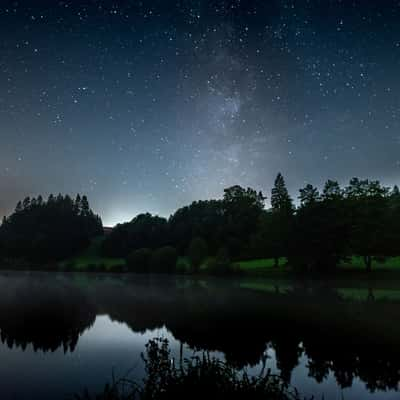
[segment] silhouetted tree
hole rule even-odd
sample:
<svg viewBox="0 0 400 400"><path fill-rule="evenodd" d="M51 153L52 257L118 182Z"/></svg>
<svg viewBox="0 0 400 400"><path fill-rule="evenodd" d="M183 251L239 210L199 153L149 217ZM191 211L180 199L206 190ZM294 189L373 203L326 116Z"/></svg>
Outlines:
<svg viewBox="0 0 400 400"><path fill-rule="evenodd" d="M325 184L323 189L322 198L325 200L333 200L331 201L339 200L343 198L343 192L338 182L332 180L328 180Z"/></svg>
<svg viewBox="0 0 400 400"><path fill-rule="evenodd" d="M201 237L206 240L209 251L213 254L215 253L223 240L223 235L226 218L223 201L219 200L208 200L204 201L198 201L194 202L188 206L183 207L179 209L169 218L168 223L169 236L172 242L180 254L184 254L190 244L193 237Z"/></svg>
<svg viewBox="0 0 400 400"><path fill-rule="evenodd" d="M253 206L259 209L264 209L264 202L265 198L260 190L259 192L249 187L246 189L238 185L237 185L224 189L224 202L227 207L232 204L236 205L239 203L244 203L248 206Z"/></svg>
<svg viewBox="0 0 400 400"><path fill-rule="evenodd" d="M237 185L224 189L223 207L224 213L224 224L222 228L222 240L224 244L229 250L230 254L235 258L248 256L248 249L250 244L250 240L264 207L264 202L265 198L262 193L250 188L245 189L240 186Z"/></svg>
<svg viewBox="0 0 400 400"><path fill-rule="evenodd" d="M30 206L30 197L27 197L23 200L22 205L23 210L27 210Z"/></svg>
<svg viewBox="0 0 400 400"><path fill-rule="evenodd" d="M81 215L86 216L88 216L90 212L90 208L88 200L86 196L84 195L81 200Z"/></svg>
<svg viewBox="0 0 400 400"><path fill-rule="evenodd" d="M134 218L131 222L117 225L108 236L106 236L102 245L102 253L107 256L120 257L125 257L133 251L133 250L141 248L149 248L154 249L165 245L169 243L168 224L166 219L146 213L147 214L140 214Z"/></svg>
<svg viewBox="0 0 400 400"><path fill-rule="evenodd" d="M303 206L308 206L320 200L320 196L317 188L310 184L307 184L305 187L299 190L300 193L299 198L302 207Z"/></svg>
<svg viewBox="0 0 400 400"><path fill-rule="evenodd" d="M325 200L308 203L298 209L294 219L293 229L289 245L289 263L293 268L303 271L318 271L322 272L331 270L336 267L339 262L346 259L350 251L349 246L350 228L348 224L348 213L346 208L343 203L334 201Z"/></svg>
<svg viewBox="0 0 400 400"><path fill-rule="evenodd" d="M38 206L42 206L43 204L43 198L40 194L37 199L37 204Z"/></svg>
<svg viewBox="0 0 400 400"><path fill-rule="evenodd" d="M278 173L274 183L274 186L271 192L271 206L274 211L283 213L287 214L291 214L294 208L292 200L289 194L283 177L281 173Z"/></svg>
<svg viewBox="0 0 400 400"><path fill-rule="evenodd" d="M76 213L80 214L82 209L81 198L82 197L78 194L77 193L74 204L75 210Z"/></svg>
<svg viewBox="0 0 400 400"><path fill-rule="evenodd" d="M54 261L70 256L87 246L91 238L102 233L102 226L101 219L91 211L85 216L77 214L73 207L73 203L70 197L58 195L56 199L50 195L48 202L44 203L41 196L36 199L25 198L23 202L18 203L15 211L0 228L0 240L4 255L11 259L17 258L36 263Z"/></svg>
<svg viewBox="0 0 400 400"><path fill-rule="evenodd" d="M378 181L360 180L357 178L352 178L345 190L346 196L346 201L351 213L350 216L352 229L351 238L352 248L353 252L363 258L367 271L371 271L373 259L385 257L386 249L388 244L389 232L386 228L388 218L388 197L389 189L382 186Z"/></svg>
<svg viewBox="0 0 400 400"><path fill-rule="evenodd" d="M20 213L18 212L22 211L23 207L22 208L22 203L23 202L19 201L18 202L15 209L15 213Z"/></svg>
<svg viewBox="0 0 400 400"><path fill-rule="evenodd" d="M279 265L279 258L288 255L288 248L293 220L294 205L286 187L284 179L281 173L278 173L271 192L271 210L272 212L265 221L269 226L269 234L267 247L272 251L275 265L277 268Z"/></svg>

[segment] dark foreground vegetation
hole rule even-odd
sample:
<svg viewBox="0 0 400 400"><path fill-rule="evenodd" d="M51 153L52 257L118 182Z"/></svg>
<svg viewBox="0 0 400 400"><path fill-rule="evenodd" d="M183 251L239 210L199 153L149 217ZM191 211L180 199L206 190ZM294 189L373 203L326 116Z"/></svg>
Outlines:
<svg viewBox="0 0 400 400"><path fill-rule="evenodd" d="M239 261L261 259L271 259L276 268L282 267L282 262L293 271L325 273L335 271L338 266L355 259L362 260L366 271L371 271L375 262L383 263L389 258L399 255L398 244L400 240L400 192L397 186L390 188L381 185L378 181L362 180L354 177L344 189L335 181L327 180L321 193L310 184L299 190L299 205L296 207L286 188L283 176L278 173L270 198L271 208L265 209L266 196L256 190L235 186L225 189L223 199L198 201L179 209L167 219L149 214L140 214L127 223L119 224L108 234L93 241L103 230L100 218L91 211L86 197L77 197L75 201L66 196L50 197L46 203L41 198L24 200L10 217L4 219L0 229L0 252L4 265L13 265L15 261L50 265L50 268L59 268L61 259L63 269L73 269L77 257L89 248L95 251L96 263L87 266L94 270L107 270L149 273L201 273L225 274L235 272ZM96 243L96 247L88 247L90 243Z"/></svg>
<svg viewBox="0 0 400 400"><path fill-rule="evenodd" d="M145 366L146 376L142 384L125 378L114 381L111 385L106 385L103 393L92 396L87 392L75 396L75 400L132 400L191 399L195 400L209 398L229 399L270 400L301 400L296 390L292 390L279 376L272 375L269 370L263 372L258 376L248 376L246 372L242 373L228 364L205 353L201 356L196 356L189 359L181 360L177 365L172 357L167 339L157 338L149 341L146 347L146 354L142 356Z"/></svg>

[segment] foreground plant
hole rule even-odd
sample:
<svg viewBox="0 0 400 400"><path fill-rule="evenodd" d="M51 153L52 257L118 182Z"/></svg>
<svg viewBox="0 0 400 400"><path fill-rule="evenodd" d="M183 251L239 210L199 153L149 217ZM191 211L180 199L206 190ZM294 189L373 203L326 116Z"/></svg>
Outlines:
<svg viewBox="0 0 400 400"><path fill-rule="evenodd" d="M300 396L296 390L289 387L279 376L271 374L269 370L257 376L249 376L246 372L242 373L221 360L211 357L207 353L187 359L177 365L171 355L168 340L157 338L147 342L145 354L141 354L145 365L146 376L141 385L131 379L123 378L117 380L113 379L113 383L105 386L103 393L93 396L86 391L82 394L75 396L75 400L133 400L188 399L236 399L293 400L300 400Z"/></svg>

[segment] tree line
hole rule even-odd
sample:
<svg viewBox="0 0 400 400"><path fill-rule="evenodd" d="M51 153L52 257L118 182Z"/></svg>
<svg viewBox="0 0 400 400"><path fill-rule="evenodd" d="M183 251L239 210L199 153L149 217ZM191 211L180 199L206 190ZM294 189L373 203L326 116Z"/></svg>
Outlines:
<svg viewBox="0 0 400 400"><path fill-rule="evenodd" d="M388 257L399 255L397 246L400 238L400 192L398 187L389 188L374 180L352 178L346 187L341 187L337 181L328 180L320 191L310 183L299 190L297 207L289 194L282 174L277 174L270 196L270 208L265 207L267 198L262 192L236 185L225 189L223 199L195 201L190 205L180 208L167 219L147 213L138 215L129 222L117 225L102 241L101 256L125 258L128 270L140 272L174 272L189 268L193 272L198 272L206 262L211 269L220 273L228 272L233 263L240 260L263 258L271 258L278 269L283 260L294 270L310 272L315 271L323 272L335 269L340 263L349 262L353 256L360 256L364 261L366 270L370 271L375 260L383 261ZM103 234L101 218L91 210L87 197L78 195L74 200L67 195L50 196L46 202L41 196L32 199L28 197L18 203L13 214L3 220L0 230L0 255L4 259L15 259L22 258L32 263L57 261L73 256L89 245L91 239ZM190 265L182 265L182 258Z"/></svg>
<svg viewBox="0 0 400 400"><path fill-rule="evenodd" d="M140 214L128 223L120 224L105 238L102 248L103 256L125 257L131 268L142 272L156 268L156 262L164 262L172 271L178 255L186 255L194 272L198 271L205 259L212 257L215 268L223 271L226 265L238 260L261 258L273 258L277 268L281 259L286 259L289 266L298 271L328 271L334 269L342 262L350 262L352 256L360 256L364 261L366 270L370 271L375 260L383 261L388 257L398 255L398 245L400 237L400 192L397 186L390 188L383 186L379 181L355 178L351 179L348 185L342 188L337 181L327 180L321 192L310 183L299 190L299 203L297 207L288 192L283 175L278 173L270 197L270 209L265 207L266 198L262 192L236 185L225 189L222 200L197 201L179 209L167 219L149 214Z"/></svg>
<svg viewBox="0 0 400 400"><path fill-rule="evenodd" d="M0 229L0 254L3 259L24 262L34 263L53 262L64 259L80 251L89 245L91 238L103 234L102 220L91 209L87 197L78 194L74 200L68 195L64 196L60 194L56 196L51 194L46 201L41 195L36 198L27 197L22 201L18 202L14 212L8 217L4 217Z"/></svg>

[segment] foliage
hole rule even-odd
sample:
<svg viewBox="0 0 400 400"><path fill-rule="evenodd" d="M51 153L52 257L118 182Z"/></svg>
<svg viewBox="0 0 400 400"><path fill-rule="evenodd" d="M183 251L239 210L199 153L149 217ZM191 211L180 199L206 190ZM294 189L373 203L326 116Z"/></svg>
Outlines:
<svg viewBox="0 0 400 400"><path fill-rule="evenodd" d="M163 246L167 244L168 230L167 220L163 218L146 213L147 214L140 214L134 218L131 222L117 225L105 239L102 246L102 252L104 256L119 257L125 257L135 249L146 248L154 249Z"/></svg>
<svg viewBox="0 0 400 400"><path fill-rule="evenodd" d="M336 181L331 180L327 180L324 186L322 195L322 199L327 200L336 201L334 200L339 200L343 197L343 192L338 182Z"/></svg>
<svg viewBox="0 0 400 400"><path fill-rule="evenodd" d="M216 257L212 258L208 263L207 268L207 273L214 275L227 275L235 273L239 271L232 262L231 258L229 254L229 250L225 247L221 247L217 253Z"/></svg>
<svg viewBox="0 0 400 400"><path fill-rule="evenodd" d="M202 262L203 262L208 255L208 247L206 242L203 238L199 237L194 237L191 242L188 250L188 254L187 254L194 272L198 272Z"/></svg>
<svg viewBox="0 0 400 400"><path fill-rule="evenodd" d="M188 206L183 207L179 209L170 217L168 222L169 230L169 236L172 242L180 254L184 254L188 248L192 239L196 237L201 237L205 239L210 252L215 252L218 248L219 244L222 240L222 228L225 224L225 218L223 204L221 200L209 200L205 201L198 201L194 202Z"/></svg>
<svg viewBox="0 0 400 400"><path fill-rule="evenodd" d="M161 338L156 338L148 342L146 346L146 352L142 357L145 367L146 375L141 385L126 378L114 381L112 385L107 385L102 393L92 398L87 391L80 395L75 396L76 400L111 400L128 399L137 400L185 399L189 398L194 400L208 398L234 399L299 400L300 396L295 389L291 389L279 376L273 374L268 370L257 376L253 376L243 373L226 363L205 353L184 360L176 365L172 357L168 341Z"/></svg>
<svg viewBox="0 0 400 400"><path fill-rule="evenodd" d="M319 196L317 190L310 185L300 190L301 206L296 212L294 232L290 240L289 253L289 262L293 267L309 271L313 270L324 271L334 268L354 255L362 256L367 271L371 270L373 260L381 260L390 255L396 255L397 244L400 237L400 231L396 222L399 218L400 203L398 193L394 188L392 192L377 181L361 180L353 177L346 188L342 190L336 181L327 181L324 187L322 197Z"/></svg>
<svg viewBox="0 0 400 400"><path fill-rule="evenodd" d="M113 270L124 265L126 261L122 258L103 257L101 254L101 246L105 236L99 236L92 239L88 247L72 257L59 263L60 269L69 271L73 270L80 271L94 271L103 270L108 271Z"/></svg>
<svg viewBox="0 0 400 400"><path fill-rule="evenodd" d="M97 247L94 255L92 245L84 252L77 256L90 243L90 239L102 232L100 218L91 211L87 198L78 195L74 201L67 196L50 196L46 203L41 197L19 201L14 214L4 219L0 228L0 252L10 265L66 259L64 263L79 268L92 264L97 269L101 267L142 272L176 272L176 256L186 256L191 265L191 272L198 272L208 257L208 271L215 273L231 272L233 263L241 260L260 259L273 259L275 268L280 266L280 260L287 259L289 267L305 272L322 272L331 271L354 256L363 259L366 270L371 271L374 262L398 255L398 244L400 240L400 192L397 186L390 189L373 180L352 178L346 187L341 188L337 181L328 180L323 187L321 195L315 186L308 184L299 191L300 205L295 208L282 175L278 173L271 191L271 208L266 210L262 192L236 185L226 188L222 200L198 201L177 210L168 220L148 213L138 215L130 222L118 225L99 242L100 254ZM187 273L190 268L180 262L178 271ZM222 251L230 256L224 259L218 254ZM123 259L129 267L123 266ZM157 266L157 259L162 263Z"/></svg>
<svg viewBox="0 0 400 400"><path fill-rule="evenodd" d="M296 214L293 232L290 242L288 254L289 265L298 270L311 272L314 271L325 272L334 269L340 261L345 260L350 253L349 242L349 230L348 221L345 208L339 203L326 201L308 203L299 209Z"/></svg>
<svg viewBox="0 0 400 400"><path fill-rule="evenodd" d="M175 248L171 246L165 246L155 250L152 254L150 258L149 267L150 272L161 273L171 273L175 272L176 265L178 257L178 254Z"/></svg>
<svg viewBox="0 0 400 400"><path fill-rule="evenodd" d="M126 260L126 265L129 272L141 272L139 273L149 272L149 264L152 253L151 249L147 248L143 248L132 251L127 257Z"/></svg>
<svg viewBox="0 0 400 400"><path fill-rule="evenodd" d="M190 261L185 257L179 256L176 265L176 271L174 271L178 274L184 274L189 273L192 271Z"/></svg>
<svg viewBox="0 0 400 400"><path fill-rule="evenodd" d="M221 242L219 243L219 247L224 246L233 258L237 258L246 254L248 250L252 234L263 211L265 198L261 192L257 192L250 188L245 189L237 185L228 188L224 190L224 196L223 203L225 220L224 225L220 228L222 232Z"/></svg>
<svg viewBox="0 0 400 400"><path fill-rule="evenodd" d="M381 186L378 181L360 180L354 177L346 189L347 200L347 204L351 214L350 219L352 223L351 243L354 254L358 255L363 257L368 271L372 269L372 259L386 256L388 248L392 245L390 234L392 233L388 226L392 215L388 206L389 196L388 198L389 190Z"/></svg>
<svg viewBox="0 0 400 400"><path fill-rule="evenodd" d="M237 185L224 190L224 200L197 201L176 211L169 219L169 235L171 242L178 250L181 255L187 252L193 238L200 237L204 239L210 254L216 254L222 244L228 248L230 253L234 256L239 257L245 253L249 245L249 241L260 214L264 206L264 197L261 192L257 192L250 188L245 189Z"/></svg>
<svg viewBox="0 0 400 400"><path fill-rule="evenodd" d="M291 198L286 187L285 181L281 173L278 173L274 183L274 186L271 192L271 206L273 210L287 214L291 214L294 209L293 203Z"/></svg>
<svg viewBox="0 0 400 400"><path fill-rule="evenodd" d="M280 258L287 256L287 250L289 245L290 235L293 223L293 216L279 211L269 210L262 213L258 221L257 228L251 240L251 258L274 258L274 267L278 267Z"/></svg>
<svg viewBox="0 0 400 400"><path fill-rule="evenodd" d="M245 204L250 207L253 207L261 209L264 208L264 202L265 198L262 193L255 190L249 187L245 189L238 185L237 185L224 189L224 201L225 205L229 205L233 204L235 205L240 204Z"/></svg>
<svg viewBox="0 0 400 400"><path fill-rule="evenodd" d="M317 202L320 198L320 196L317 188L310 184L307 184L305 187L299 190L300 194L299 197L300 203L302 207L307 206L309 206Z"/></svg>
<svg viewBox="0 0 400 400"><path fill-rule="evenodd" d="M22 202L18 202L14 213L6 219L0 227L0 240L3 256L9 258L23 258L33 263L49 262L67 258L88 246L91 238L103 233L102 223L100 217L94 214L90 207L86 195L81 198L78 194L74 202L68 195L64 196L60 194L56 198L51 194L46 202L42 197L32 198L26 197Z"/></svg>

